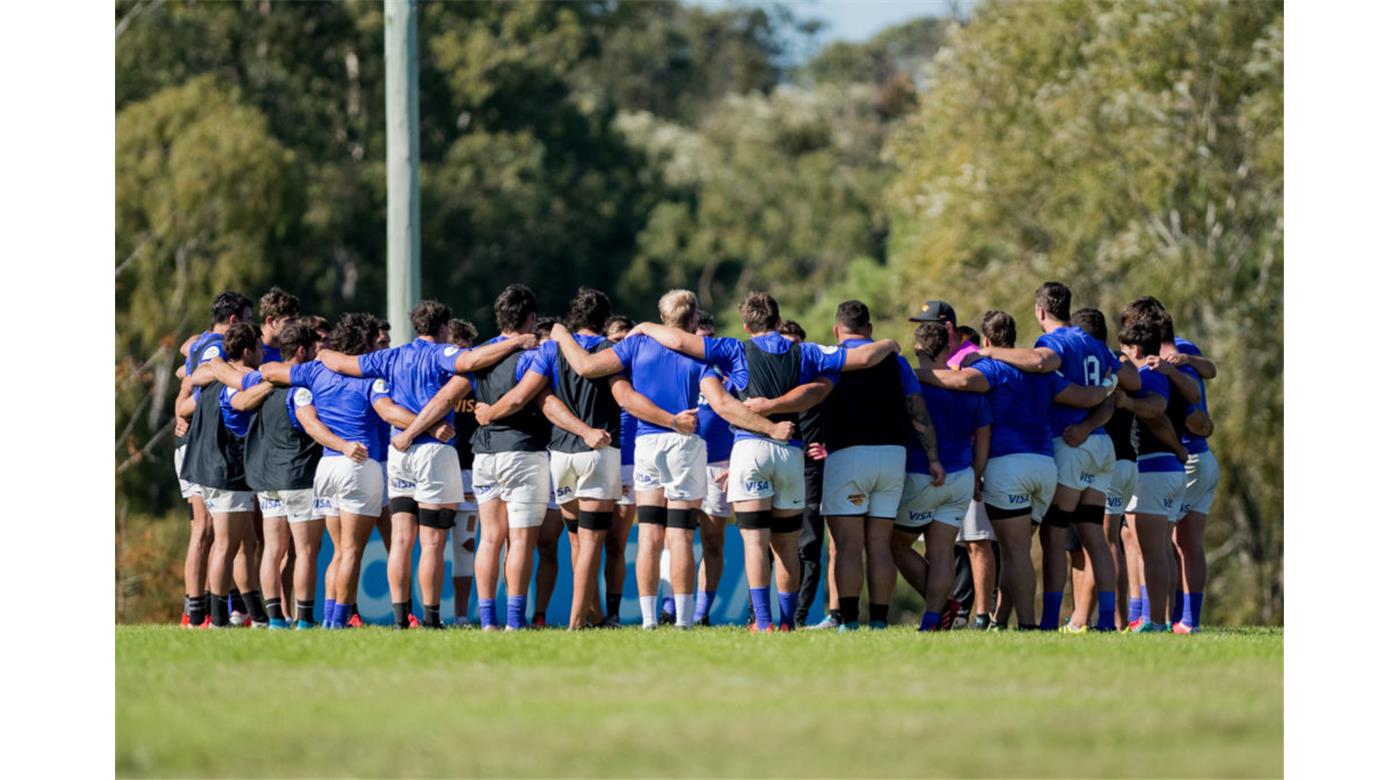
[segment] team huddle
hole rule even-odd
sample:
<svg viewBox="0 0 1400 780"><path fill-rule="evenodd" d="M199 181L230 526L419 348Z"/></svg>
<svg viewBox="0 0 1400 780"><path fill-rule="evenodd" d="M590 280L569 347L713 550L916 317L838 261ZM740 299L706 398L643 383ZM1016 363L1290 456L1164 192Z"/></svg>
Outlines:
<svg viewBox="0 0 1400 780"><path fill-rule="evenodd" d="M752 632L860 628L862 592L867 628L884 629L899 576L925 600L920 631L974 628L1035 630L1193 633L1201 626L1206 569L1204 528L1220 473L1207 441L1212 431L1205 390L1217 367L1191 342L1176 336L1172 317L1154 297L1136 298L1121 313L1114 348L1103 312L1072 308L1069 287L1048 281L1033 294L1040 335L1031 348L1017 348L1017 322L1004 311L988 311L977 330L959 325L952 305L930 300L916 313L912 360L890 339L875 340L870 310L856 299L836 307L832 347L814 344L766 292L749 293L737 307L747 339L720 337L692 291L672 290L659 299L657 322L632 323L598 289L580 288L562 321L540 317L530 288L512 283L494 301L497 336L477 344L477 330L437 301L422 301L410 313L415 339L390 348L389 322L373 315L302 316L297 298L275 287L257 303L234 291L214 298L210 329L186 341L176 413L176 470L193 519L186 560L184 624L191 627L340 628L361 625L356 603L363 555L376 527L386 548L388 585L396 628L470 625L472 590L481 629L541 627L558 572L558 541L567 533L573 576L569 629L619 626L631 526L637 525L635 576L643 627L709 625L723 568L725 530L732 523L742 537ZM450 555L456 615L444 622L440 596ZM807 625L818 585L827 582L825 619ZM323 583L316 564L326 534L333 548ZM1039 541L1042 594L1038 619L1033 539ZM507 601L503 626L495 603L503 566ZM413 610L414 545L422 617ZM1062 623L1065 582L1071 583L1072 611ZM534 616L525 615L533 576Z"/></svg>

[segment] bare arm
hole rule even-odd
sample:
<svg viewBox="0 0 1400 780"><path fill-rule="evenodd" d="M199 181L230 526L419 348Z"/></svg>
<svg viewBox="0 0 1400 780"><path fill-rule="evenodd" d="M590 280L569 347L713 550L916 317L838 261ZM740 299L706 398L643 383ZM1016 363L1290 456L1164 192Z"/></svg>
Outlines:
<svg viewBox="0 0 1400 780"><path fill-rule="evenodd" d="M266 383L270 383L285 387L291 385L290 376L291 365L287 363L275 362L271 362L262 364L259 369Z"/></svg>
<svg viewBox="0 0 1400 780"><path fill-rule="evenodd" d="M879 364L887 357L900 352L898 343L890 339L883 339L858 347L847 349L843 372L864 369Z"/></svg>
<svg viewBox="0 0 1400 780"><path fill-rule="evenodd" d="M647 335L669 349L682 353L699 360L705 360L705 350L704 339L697 334L684 331L676 328L655 323L645 322L638 324L631 333Z"/></svg>
<svg viewBox="0 0 1400 780"><path fill-rule="evenodd" d="M489 368L519 349L531 349L537 344L533 334L516 334L495 343L469 350L463 350L456 355L455 370L460 374Z"/></svg>
<svg viewBox="0 0 1400 780"><path fill-rule="evenodd" d="M1185 421L1185 425L1188 431L1193 434L1204 438L1208 438L1213 434L1214 426L1213 421L1207 413L1201 409L1197 409L1189 414Z"/></svg>
<svg viewBox="0 0 1400 780"><path fill-rule="evenodd" d="M1177 351L1165 359L1174 366L1189 365L1205 380L1214 379L1217 375L1217 366L1213 361L1203 356L1187 354Z"/></svg>
<svg viewBox="0 0 1400 780"><path fill-rule="evenodd" d="M262 381L246 390L238 390L230 399L230 404L236 411L247 411L261 406L266 399L277 387L268 381Z"/></svg>
<svg viewBox="0 0 1400 780"><path fill-rule="evenodd" d="M1135 398L1119 391L1114 397L1117 407L1130 411L1138 418L1145 421L1164 415L1167 407L1166 399L1155 393L1149 393L1142 397Z"/></svg>
<svg viewBox="0 0 1400 780"><path fill-rule="evenodd" d="M381 419L395 427L402 429L408 427L415 419L415 415L408 409L395 403L388 397L380 397L373 402L373 408Z"/></svg>
<svg viewBox="0 0 1400 780"><path fill-rule="evenodd" d="M834 385L829 379L819 378L811 382L795 387L777 399L749 398L743 402L746 407L758 414L765 416L776 414L800 413L806 411L819 404L829 395Z"/></svg>
<svg viewBox="0 0 1400 780"><path fill-rule="evenodd" d="M611 348L594 353L584 350L574 339L567 329L560 324L556 324L551 332L551 337L558 345L559 352L568 362L574 371L585 378L599 378L620 372L623 368L621 361Z"/></svg>
<svg viewBox="0 0 1400 780"><path fill-rule="evenodd" d="M358 357L327 349L322 349L316 357L329 369L340 374L353 377L362 377Z"/></svg>
<svg viewBox="0 0 1400 780"><path fill-rule="evenodd" d="M905 408L911 426L920 445L927 457L934 485L943 485L946 474L939 460L936 431L928 413L923 394L905 395Z"/></svg>
<svg viewBox="0 0 1400 780"><path fill-rule="evenodd" d="M478 400L477 420L483 425L510 416L523 408L549 386L550 379L534 371L527 371L522 379L509 391L493 404L483 404Z"/></svg>
<svg viewBox="0 0 1400 780"><path fill-rule="evenodd" d="M1160 373L1167 377L1175 391L1180 393L1189 404L1199 403L1201 399L1201 392L1199 384L1191 377L1180 371L1168 361L1157 359L1153 356L1148 358L1148 364Z"/></svg>
<svg viewBox="0 0 1400 780"><path fill-rule="evenodd" d="M1063 405L1081 408L1093 408L1103 403L1112 391L1112 388L1099 386L1089 387L1074 384L1070 384L1054 396L1054 401Z"/></svg>
<svg viewBox="0 0 1400 780"><path fill-rule="evenodd" d="M960 370L921 368L915 369L915 374L921 383L956 391L985 393L990 390L990 385L985 376L974 368L965 367Z"/></svg>
<svg viewBox="0 0 1400 780"><path fill-rule="evenodd" d="M187 420L193 416L197 405L196 399L190 390L190 386L187 379L182 385L181 391L176 406L176 415Z"/></svg>
<svg viewBox="0 0 1400 780"><path fill-rule="evenodd" d="M192 381L211 373L215 380L237 391L241 391L244 372L234 367L222 359L217 357L212 359L199 368L192 377Z"/></svg>
<svg viewBox="0 0 1400 780"><path fill-rule="evenodd" d="M406 451L414 439L441 421L449 411L453 409L458 401L466 396L471 390L471 384L464 376L453 376L420 411L416 417L398 434L393 437L392 445L401 451Z"/></svg>
<svg viewBox="0 0 1400 780"><path fill-rule="evenodd" d="M978 351L981 356L1000 360L1028 373L1048 373L1057 370L1061 363L1060 356L1048 347L1022 348L984 347Z"/></svg>
<svg viewBox="0 0 1400 780"><path fill-rule="evenodd" d="M708 403L720 417L734 426L748 430L776 440L785 441L791 439L795 431L795 426L790 422L773 422L751 411L725 391L719 379L713 376L707 376L701 380L701 389Z"/></svg>
<svg viewBox="0 0 1400 780"><path fill-rule="evenodd" d="M980 497L980 487L983 475L989 455L990 447L991 425L984 425L975 430L973 444L973 470L977 496Z"/></svg>
<svg viewBox="0 0 1400 780"><path fill-rule="evenodd" d="M1135 365L1125 358L1120 358L1120 367L1117 373L1118 381L1118 386L1129 392L1136 392L1141 389L1141 377Z"/></svg>
<svg viewBox="0 0 1400 780"><path fill-rule="evenodd" d="M1083 443L1094 431L1108 422L1112 417L1116 409L1114 402L1109 399L1096 406L1084 420L1079 423L1066 427L1060 434L1067 444L1076 447Z"/></svg>
<svg viewBox="0 0 1400 780"><path fill-rule="evenodd" d="M553 425L577 436L588 446L593 449L599 449L611 445L611 437L605 430L591 427L571 412L565 403L558 398L552 391L547 390L535 397L535 402L540 406L546 417Z"/></svg>
<svg viewBox="0 0 1400 780"><path fill-rule="evenodd" d="M621 408L637 419L683 433L694 433L697 427L697 410L687 410L674 415L658 407L647 397L637 392L630 382L621 376L615 375L610 378L610 388L615 400Z"/></svg>
<svg viewBox="0 0 1400 780"><path fill-rule="evenodd" d="M1165 414L1144 420L1144 424L1153 435L1161 441L1169 446L1180 462L1186 462L1188 455L1184 447L1180 442L1179 436L1168 418Z"/></svg>
<svg viewBox="0 0 1400 780"><path fill-rule="evenodd" d="M368 450L363 444L349 442L333 433L319 418L314 405L298 406L295 411L298 422L312 439L323 446L340 452L358 464L368 459Z"/></svg>

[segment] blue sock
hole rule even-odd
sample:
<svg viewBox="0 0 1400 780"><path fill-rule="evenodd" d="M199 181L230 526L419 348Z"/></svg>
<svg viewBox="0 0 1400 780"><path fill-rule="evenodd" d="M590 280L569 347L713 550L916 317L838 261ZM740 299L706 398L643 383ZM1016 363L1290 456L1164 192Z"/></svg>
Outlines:
<svg viewBox="0 0 1400 780"><path fill-rule="evenodd" d="M1115 628L1116 592L1101 592L1097 594L1098 612L1098 623L1096 627L1101 630L1111 630Z"/></svg>
<svg viewBox="0 0 1400 780"><path fill-rule="evenodd" d="M755 623L758 630L763 631L767 630L771 624L770 591L769 587L749 589L752 604L754 608Z"/></svg>
<svg viewBox="0 0 1400 780"><path fill-rule="evenodd" d="M497 622L494 597L486 599L479 599L478 604L479 617L482 628L497 626Z"/></svg>
<svg viewBox="0 0 1400 780"><path fill-rule="evenodd" d="M331 624L331 628L343 628L347 626L349 618L351 614L351 608L349 604L344 604L336 603L334 610L334 614Z"/></svg>
<svg viewBox="0 0 1400 780"><path fill-rule="evenodd" d="M794 624L794 617L796 609L798 597L798 593L795 592L789 593L778 591L780 614L779 623L791 626Z"/></svg>
<svg viewBox="0 0 1400 780"><path fill-rule="evenodd" d="M663 614L672 615L676 615L675 602L673 597L668 596L662 599L661 606L661 611Z"/></svg>
<svg viewBox="0 0 1400 780"><path fill-rule="evenodd" d="M329 627L332 622L336 607L336 600L327 598L324 602L323 609L323 627Z"/></svg>
<svg viewBox="0 0 1400 780"><path fill-rule="evenodd" d="M941 623L941 616L939 612L925 610L918 630L922 632L937 630Z"/></svg>
<svg viewBox="0 0 1400 780"><path fill-rule="evenodd" d="M1042 618L1040 624L1041 630L1054 630L1058 628L1063 596L1063 592L1042 592Z"/></svg>
<svg viewBox="0 0 1400 780"><path fill-rule="evenodd" d="M1174 624L1182 621L1185 605L1185 595L1179 591L1174 593L1170 621L1170 623Z"/></svg>
<svg viewBox="0 0 1400 780"><path fill-rule="evenodd" d="M1150 622L1151 608L1147 587L1143 585L1140 590L1141 591L1142 611L1140 617L1145 620Z"/></svg>
<svg viewBox="0 0 1400 780"><path fill-rule="evenodd" d="M523 628L525 624L525 615L526 595L520 595L518 596L508 596L507 611L507 628Z"/></svg>
<svg viewBox="0 0 1400 780"><path fill-rule="evenodd" d="M1128 614L1128 622L1130 623L1142 617L1143 613L1143 600L1138 597L1132 597L1129 599Z"/></svg>
<svg viewBox="0 0 1400 780"><path fill-rule="evenodd" d="M1204 595L1203 593L1187 593L1187 600L1188 605L1187 610L1183 616L1183 622L1190 626L1195 627L1202 625L1202 614Z"/></svg>
<svg viewBox="0 0 1400 780"><path fill-rule="evenodd" d="M697 595L696 610L693 622L698 623L708 618L711 607L714 602L717 591L702 591Z"/></svg>

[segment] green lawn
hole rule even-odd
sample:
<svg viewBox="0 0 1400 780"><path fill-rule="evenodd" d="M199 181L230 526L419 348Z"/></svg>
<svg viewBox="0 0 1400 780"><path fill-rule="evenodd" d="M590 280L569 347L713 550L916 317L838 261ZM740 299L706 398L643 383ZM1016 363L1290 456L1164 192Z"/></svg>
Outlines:
<svg viewBox="0 0 1400 780"><path fill-rule="evenodd" d="M1278 628L1217 631L1189 637L956 632L926 637L906 628L846 635L823 632L754 636L737 629L498 633L463 630L396 632L375 628L339 632L185 631L171 627L117 627L117 775L122 776L905 776L1282 776L1283 752L1283 634Z"/></svg>

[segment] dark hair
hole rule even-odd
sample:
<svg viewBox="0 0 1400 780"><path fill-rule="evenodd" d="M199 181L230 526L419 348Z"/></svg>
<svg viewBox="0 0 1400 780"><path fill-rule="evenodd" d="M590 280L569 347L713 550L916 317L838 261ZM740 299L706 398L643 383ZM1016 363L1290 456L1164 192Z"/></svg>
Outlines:
<svg viewBox="0 0 1400 780"><path fill-rule="evenodd" d="M300 306L298 298L282 289L274 286L261 297L258 305L259 317L264 320L269 319L294 318L300 315Z"/></svg>
<svg viewBox="0 0 1400 780"><path fill-rule="evenodd" d="M957 328L958 332L962 335L964 339L980 347L981 343L981 336L976 330L969 326L964 325Z"/></svg>
<svg viewBox="0 0 1400 780"><path fill-rule="evenodd" d="M805 341L807 337L806 331L798 322L791 320L784 320L779 325L777 330L780 335L787 336L795 336L801 341Z"/></svg>
<svg viewBox="0 0 1400 780"><path fill-rule="evenodd" d="M772 295L766 292L749 292L738 306L743 324L750 332L761 333L775 330L780 324L782 320L777 302Z"/></svg>
<svg viewBox="0 0 1400 780"><path fill-rule="evenodd" d="M1035 292L1035 305L1046 312L1051 317L1062 322L1068 321L1070 317L1072 295L1070 289L1065 285L1056 281L1046 281Z"/></svg>
<svg viewBox="0 0 1400 780"><path fill-rule="evenodd" d="M452 313L449 307L436 300L424 300L415 306L410 315L410 319L417 335L435 337L445 327L452 317ZM375 330L380 329L378 323L380 318L370 315L375 322Z"/></svg>
<svg viewBox="0 0 1400 780"><path fill-rule="evenodd" d="M523 284L510 284L497 297L493 306L498 329L502 332L520 332L525 326L531 315L537 313L537 303L534 293Z"/></svg>
<svg viewBox="0 0 1400 780"><path fill-rule="evenodd" d="M1152 319L1140 319L1130 322L1124 326L1119 334L1119 342L1124 345L1139 346L1145 355L1158 355L1162 341L1160 328Z"/></svg>
<svg viewBox="0 0 1400 780"><path fill-rule="evenodd" d="M290 321L284 327L279 337L279 344L284 354L284 358L290 360L297 350L304 347L310 352L314 349L315 343L321 338L312 321L313 318L308 317Z"/></svg>
<svg viewBox="0 0 1400 780"><path fill-rule="evenodd" d="M605 334L616 327L620 327L629 332L636 324L631 318L624 315L612 315L604 324L603 333Z"/></svg>
<svg viewBox="0 0 1400 780"><path fill-rule="evenodd" d="M549 339L552 328L555 324L561 321L551 316L537 316L533 332L538 341L543 341Z"/></svg>
<svg viewBox="0 0 1400 780"><path fill-rule="evenodd" d="M843 302L838 305L835 318L836 325L849 332L869 332L872 326L869 309L862 301L852 299Z"/></svg>
<svg viewBox="0 0 1400 780"><path fill-rule="evenodd" d="M380 317L376 317L377 322L379 330L387 331L391 331L391 323L387 319Z"/></svg>
<svg viewBox="0 0 1400 780"><path fill-rule="evenodd" d="M1145 318L1154 318L1166 312L1165 307L1153 296L1141 296L1130 302L1123 310L1120 316L1120 324L1126 326L1129 322Z"/></svg>
<svg viewBox="0 0 1400 780"><path fill-rule="evenodd" d="M219 293L213 300L211 307L211 320L213 324L220 324L225 323L231 318L241 319L244 311L252 309L252 301L243 294L230 290Z"/></svg>
<svg viewBox="0 0 1400 780"><path fill-rule="evenodd" d="M341 316L327 338L327 345L333 350L350 355L359 355L373 351L379 330L378 318L368 313L348 313Z"/></svg>
<svg viewBox="0 0 1400 780"><path fill-rule="evenodd" d="M703 309L698 309L696 313L697 330L704 330L717 331L717 321L712 313Z"/></svg>
<svg viewBox="0 0 1400 780"><path fill-rule="evenodd" d="M1078 327L1101 342L1107 342L1107 331L1105 319L1101 311L1091 308L1085 308L1074 312L1071 318L1071 324Z"/></svg>
<svg viewBox="0 0 1400 780"><path fill-rule="evenodd" d="M450 340L454 343L474 343L479 334L476 328L472 323L459 319L451 319L448 325Z"/></svg>
<svg viewBox="0 0 1400 780"><path fill-rule="evenodd" d="M600 290L581 286L571 300L565 320L566 326L571 330L576 331L585 329L601 333L611 314L611 305L608 296Z"/></svg>
<svg viewBox="0 0 1400 780"><path fill-rule="evenodd" d="M331 324L325 317L318 315L305 315L296 321L310 328L318 334L328 334L332 328Z"/></svg>
<svg viewBox="0 0 1400 780"><path fill-rule="evenodd" d="M915 337L916 341L916 351L923 353L933 359L947 348L949 341L948 330L943 322L923 322L916 329Z"/></svg>
<svg viewBox="0 0 1400 780"><path fill-rule="evenodd" d="M259 342L260 336L258 332L250 323L237 323L229 328L223 338L224 350L231 360L242 360L246 352L253 350Z"/></svg>
<svg viewBox="0 0 1400 780"><path fill-rule="evenodd" d="M982 332L989 346L1007 348L1014 347L1016 339L1016 324L1013 316L1001 310L992 310L985 313L982 322Z"/></svg>

